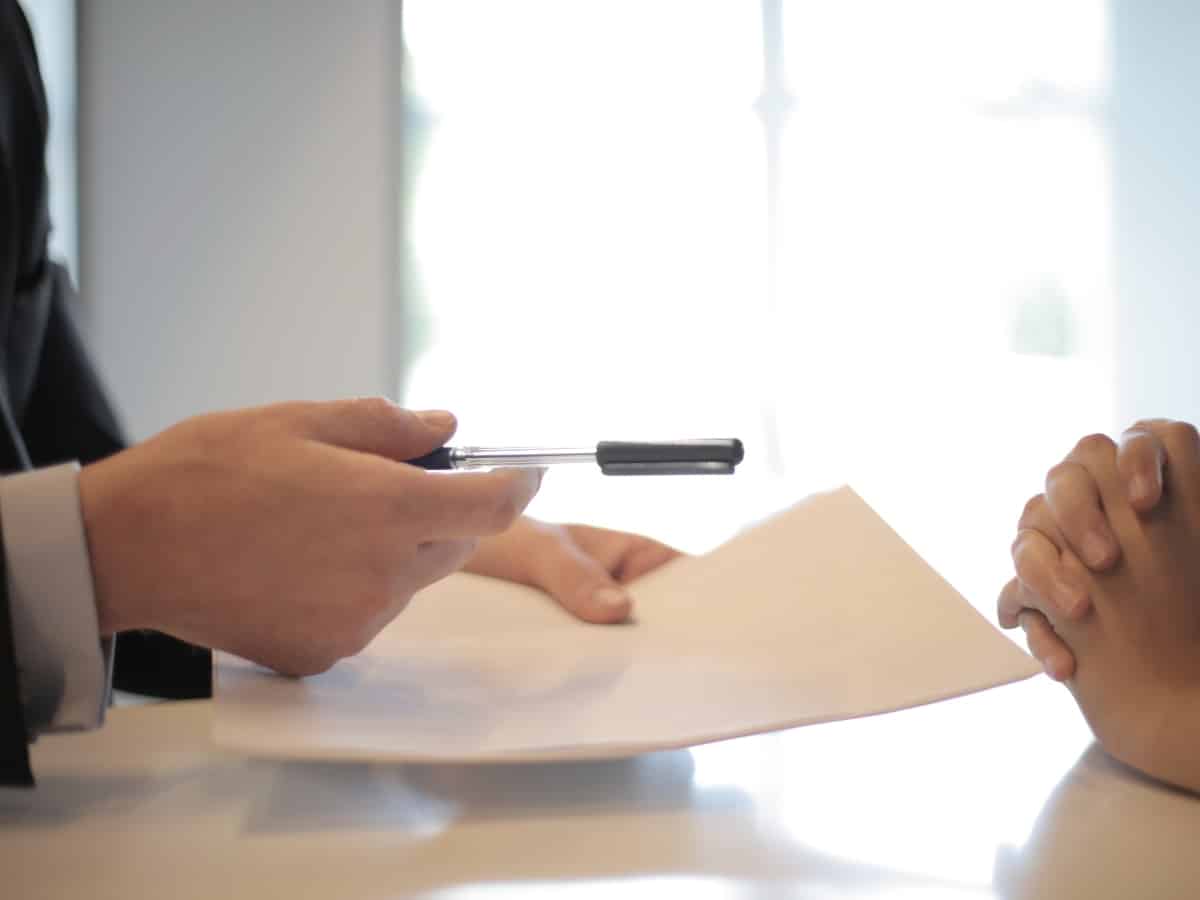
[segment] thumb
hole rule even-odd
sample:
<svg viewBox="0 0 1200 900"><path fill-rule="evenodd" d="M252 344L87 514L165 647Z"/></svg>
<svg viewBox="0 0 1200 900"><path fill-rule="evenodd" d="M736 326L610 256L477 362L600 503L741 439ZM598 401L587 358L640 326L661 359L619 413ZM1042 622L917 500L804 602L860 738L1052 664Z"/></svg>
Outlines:
<svg viewBox="0 0 1200 900"><path fill-rule="evenodd" d="M457 423L453 414L443 410L413 411L401 407L382 397L373 397L324 402L290 404L303 432L313 439L342 448L376 455L403 462L426 454L443 445L455 432Z"/></svg>
<svg viewBox="0 0 1200 900"><path fill-rule="evenodd" d="M632 600L625 590L596 559L586 554L571 541L559 540L538 559L531 581L548 593L567 611L585 621L600 624L621 622L628 618L632 608Z"/></svg>

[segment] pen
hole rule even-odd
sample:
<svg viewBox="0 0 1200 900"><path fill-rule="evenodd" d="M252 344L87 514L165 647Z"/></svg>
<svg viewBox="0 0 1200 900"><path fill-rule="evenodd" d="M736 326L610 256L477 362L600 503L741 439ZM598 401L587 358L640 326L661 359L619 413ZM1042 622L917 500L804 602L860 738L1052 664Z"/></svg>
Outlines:
<svg viewBox="0 0 1200 900"><path fill-rule="evenodd" d="M668 442L641 442L601 441L593 448L477 447L443 447L408 463L429 470L536 467L574 463L597 463L604 475L727 474L732 474L744 456L742 442L737 439L703 439Z"/></svg>

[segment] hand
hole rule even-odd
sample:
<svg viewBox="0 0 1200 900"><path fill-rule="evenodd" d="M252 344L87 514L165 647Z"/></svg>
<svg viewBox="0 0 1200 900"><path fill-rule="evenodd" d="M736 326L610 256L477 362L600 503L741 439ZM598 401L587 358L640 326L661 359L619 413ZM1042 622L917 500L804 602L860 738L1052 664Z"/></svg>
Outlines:
<svg viewBox="0 0 1200 900"><path fill-rule="evenodd" d="M1064 461L1049 471L1044 492L1027 503L1012 550L1017 576L1001 593L998 612L1001 627L1014 628L1021 619L1031 651L1051 677L1062 681L1072 676L1075 662L1071 652L1050 627L1045 612L1052 609L1059 615L1078 620L1089 611L1089 598L1082 585L1087 575L1078 571L1080 559L1093 571L1107 571L1119 561L1120 550L1101 505L1099 489L1087 467L1080 462L1094 445L1112 444L1106 437L1095 435L1082 439ZM1116 464L1130 507L1143 514L1153 509L1162 497L1167 438L1175 424L1162 419L1141 421L1123 433L1116 457Z"/></svg>
<svg viewBox="0 0 1200 900"><path fill-rule="evenodd" d="M596 623L615 623L625 621L631 612L632 602L623 585L681 555L677 550L648 538L622 532L580 525L552 525L524 517L505 533L482 540L464 568L469 571L541 588L565 609L584 621Z"/></svg>
<svg viewBox="0 0 1200 900"><path fill-rule="evenodd" d="M1082 617L1061 616L1052 608L1045 611L1046 620L1078 660L1070 686L1094 733L1112 756L1153 776L1193 790L1200 790L1200 635L1200 439L1194 427L1180 423L1155 423L1152 428L1163 451L1161 496L1151 513L1141 513L1131 500L1127 479L1118 466L1118 448L1110 441L1090 440L1077 449L1073 459L1090 474L1119 550L1120 562L1101 574L1084 573L1092 609Z"/></svg>
<svg viewBox="0 0 1200 900"><path fill-rule="evenodd" d="M80 492L102 634L133 628L153 628L202 645L227 650L290 675L312 674L360 650L404 607L415 592L459 568L475 549L477 537L504 532L519 516L540 484L540 470L512 470L482 473L432 473L401 463L441 446L455 430L450 413L411 413L379 398L325 403L292 403L203 416L183 422L148 441L82 470Z"/></svg>

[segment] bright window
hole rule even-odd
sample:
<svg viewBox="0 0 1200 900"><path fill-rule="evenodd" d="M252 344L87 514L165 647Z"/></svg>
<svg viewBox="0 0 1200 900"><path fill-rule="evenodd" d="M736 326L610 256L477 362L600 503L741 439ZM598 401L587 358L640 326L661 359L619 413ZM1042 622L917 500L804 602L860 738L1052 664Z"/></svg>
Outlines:
<svg viewBox="0 0 1200 900"><path fill-rule="evenodd" d="M603 439L740 436L748 459L734 478L606 479L592 471L551 473L532 514L639 529L698 551L755 517L824 487L848 481L989 616L1009 566L1007 549L1022 502L1080 434L1113 428L1113 368L1108 147L1099 116L1108 81L1106 4L1101 0L1066 2L723 2L612 0L603 2L407 0L404 10L409 62L405 147L409 168L405 311L413 356L402 392L409 405L450 407L462 418L461 443L588 444Z"/></svg>
<svg viewBox="0 0 1200 900"><path fill-rule="evenodd" d="M49 127L47 153L50 214L54 227L50 237L50 255L66 263L74 275L78 276L78 246L76 156L76 13L74 0L21 0L34 36L49 109Z"/></svg>

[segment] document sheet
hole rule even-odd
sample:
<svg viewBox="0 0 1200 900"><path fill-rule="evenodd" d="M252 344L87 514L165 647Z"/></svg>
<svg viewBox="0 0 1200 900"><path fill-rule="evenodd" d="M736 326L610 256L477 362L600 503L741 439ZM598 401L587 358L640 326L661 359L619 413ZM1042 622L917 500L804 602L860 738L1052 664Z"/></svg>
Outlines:
<svg viewBox="0 0 1200 900"><path fill-rule="evenodd" d="M633 583L635 615L627 625L601 626L577 622L537 590L478 576L457 574L420 593L363 653L316 677L286 679L228 654L218 654L215 675L215 741L253 756L457 762L601 758L674 748L754 733L893 711L973 692L1032 676L1040 668L941 578L849 487L810 498L745 531L707 555L679 559Z"/></svg>

